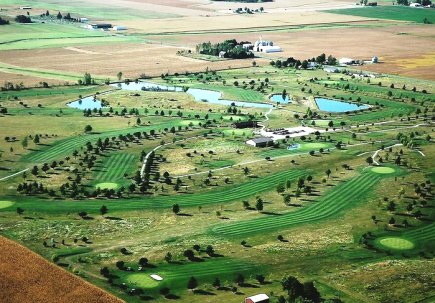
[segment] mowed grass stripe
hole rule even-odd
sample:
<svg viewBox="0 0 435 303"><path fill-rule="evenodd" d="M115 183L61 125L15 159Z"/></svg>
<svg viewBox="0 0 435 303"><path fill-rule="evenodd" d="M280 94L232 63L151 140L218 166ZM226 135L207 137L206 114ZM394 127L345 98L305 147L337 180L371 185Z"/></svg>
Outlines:
<svg viewBox="0 0 435 303"><path fill-rule="evenodd" d="M335 213L342 205L338 204L332 205L338 192L333 192L330 196L325 198L301 211L285 215L275 218L271 217L255 219L259 221L254 224L247 224L247 226L241 224L229 229L229 233L234 235L265 230L278 228L306 222L306 221L317 220L328 216ZM353 187L352 183L344 190L340 190L340 194L347 195L352 190L357 189ZM366 183L362 183L360 179L361 185L362 186L368 185Z"/></svg>
<svg viewBox="0 0 435 303"><path fill-rule="evenodd" d="M122 154L118 154L113 157L113 160L113 161L109 161L108 166L108 171L106 175L107 175L107 180L115 180L118 173L118 169L122 164L127 157L128 155L124 153ZM112 158L110 159L111 160L112 160Z"/></svg>
<svg viewBox="0 0 435 303"><path fill-rule="evenodd" d="M22 159L28 162L42 162L47 161L54 160L62 156L66 156L71 154L75 149L78 149L84 145L88 141L92 142L96 142L99 138L103 138L117 136L120 134L124 134L138 132L148 131L152 129L156 130L160 129L169 128L173 126L181 125L182 120L178 120L176 121L166 122L154 125L147 126L134 128L130 128L112 131L104 132L99 134L83 135L79 135L75 137L63 139L53 143L51 146L41 148L40 150L31 152L23 157Z"/></svg>
<svg viewBox="0 0 435 303"><path fill-rule="evenodd" d="M232 262L228 264L224 264L220 262L216 264L207 264L207 262L201 262L202 267L196 267L198 266L191 267L184 269L181 266L177 272L167 272L166 277L172 279L188 278L192 276L206 276L230 273L235 273L243 271L247 271L252 270L255 266L246 263L238 262Z"/></svg>
<svg viewBox="0 0 435 303"><path fill-rule="evenodd" d="M20 201L21 206L30 211L42 211L51 213L79 211L98 212L103 202L111 211L124 211L142 209L151 209L170 208L175 202L183 207L188 207L231 202L236 200L250 197L262 192L275 189L276 185L290 179L293 180L305 174L309 173L308 171L292 170L290 171L285 171L253 180L230 187L225 186L206 193L200 193L193 195L176 195L170 196L148 197L141 199L105 200L103 201L90 200L80 201L44 201L37 199L28 199Z"/></svg>
<svg viewBox="0 0 435 303"><path fill-rule="evenodd" d="M337 186L333 191L329 193L317 202L313 202L313 204L301 210L280 216L259 218L216 227L212 229L212 232L224 235L243 235L251 233L256 233L288 227L297 224L323 219L333 215L352 204L352 201L357 201L363 198L372 187L378 182L380 178L371 174L364 174Z"/></svg>

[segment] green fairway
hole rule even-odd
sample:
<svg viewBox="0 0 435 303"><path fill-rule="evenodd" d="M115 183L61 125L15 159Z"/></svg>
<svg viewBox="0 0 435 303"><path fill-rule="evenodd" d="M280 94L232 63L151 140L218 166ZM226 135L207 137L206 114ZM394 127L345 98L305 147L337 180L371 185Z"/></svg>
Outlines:
<svg viewBox="0 0 435 303"><path fill-rule="evenodd" d="M392 168L388 167L374 167L370 169L372 170L370 171L380 174L390 174L395 172L396 171Z"/></svg>
<svg viewBox="0 0 435 303"><path fill-rule="evenodd" d="M383 246L387 248L389 248L397 250L407 250L411 249L415 246L414 245L411 241L398 237L387 237L379 240L379 243Z"/></svg>
<svg viewBox="0 0 435 303"><path fill-rule="evenodd" d="M100 183L96 184L95 188L106 189L117 189L119 187L117 183L109 182L103 182L105 183Z"/></svg>
<svg viewBox="0 0 435 303"><path fill-rule="evenodd" d="M0 209L2 209L10 207L15 204L15 202L9 201L0 201Z"/></svg>
<svg viewBox="0 0 435 303"><path fill-rule="evenodd" d="M329 12L334 13L341 14L358 16L370 18L388 19L392 20L409 21L420 23L423 23L425 18L434 24L435 20L435 11L432 9L424 9L414 8L402 6L378 6L376 7L366 7L343 9L333 10L329 10Z"/></svg>
<svg viewBox="0 0 435 303"><path fill-rule="evenodd" d="M95 180L102 182L113 181L117 181L122 179L126 173L133 171L134 167L135 160L135 156L131 154L125 153L117 153L115 154L111 154L108 158L103 161L103 167L98 172L95 177Z"/></svg>
<svg viewBox="0 0 435 303"><path fill-rule="evenodd" d="M76 149L78 149L84 145L87 141L94 142L100 138L104 138L108 137L117 136L120 134L124 134L138 132L161 129L165 128L179 125L181 121L173 121L171 122L164 122L160 124L150 126L138 127L131 128L105 132L96 134L85 134L61 140L60 140L49 146L41 148L40 150L31 152L23 157L23 160L30 162L43 162L52 160L69 155Z"/></svg>
<svg viewBox="0 0 435 303"><path fill-rule="evenodd" d="M273 189L276 185L289 179L293 180L307 173L299 170L288 170L269 175L261 178L249 179L248 181L235 185L218 188L209 192L192 195L178 195L154 197L150 197L120 200L105 200L104 202L110 210L127 210L150 209L169 208L176 202L182 207L193 207L211 204L219 204L231 202L249 197ZM38 211L52 213L87 210L98 212L102 202L93 200L83 201L66 201L58 202L54 201L41 203L41 200L29 199L22 199L19 204L27 210Z"/></svg>
<svg viewBox="0 0 435 303"><path fill-rule="evenodd" d="M210 230L214 233L227 236L242 236L281 229L310 222L314 222L336 215L346 209L352 208L356 204L366 200L373 191L374 186L381 180L377 175L365 173L337 186L322 198L306 207L301 210L278 216L269 216L217 226Z"/></svg>
<svg viewBox="0 0 435 303"><path fill-rule="evenodd" d="M142 273L128 273L120 272L121 281L125 281L128 285L141 288L148 289L154 288L158 286L169 286L172 288L183 288L190 277L194 276L202 282L212 281L214 278L219 277L224 280L230 280L238 273L245 273L252 272L259 269L259 266L242 261L220 258L214 258L199 262L192 262L181 264L160 264L156 269L148 270ZM162 277L163 281L157 281L151 278L149 274L156 274Z"/></svg>

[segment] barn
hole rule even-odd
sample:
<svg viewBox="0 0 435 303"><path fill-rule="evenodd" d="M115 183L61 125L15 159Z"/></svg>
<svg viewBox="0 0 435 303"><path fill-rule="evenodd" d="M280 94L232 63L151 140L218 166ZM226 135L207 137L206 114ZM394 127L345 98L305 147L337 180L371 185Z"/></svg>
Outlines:
<svg viewBox="0 0 435 303"><path fill-rule="evenodd" d="M269 146L273 144L273 138L267 137L260 137L258 138L254 138L250 140L246 141L246 144L256 147L265 147Z"/></svg>
<svg viewBox="0 0 435 303"><path fill-rule="evenodd" d="M245 303L269 303L269 297L265 294L259 294L257 295L245 298Z"/></svg>

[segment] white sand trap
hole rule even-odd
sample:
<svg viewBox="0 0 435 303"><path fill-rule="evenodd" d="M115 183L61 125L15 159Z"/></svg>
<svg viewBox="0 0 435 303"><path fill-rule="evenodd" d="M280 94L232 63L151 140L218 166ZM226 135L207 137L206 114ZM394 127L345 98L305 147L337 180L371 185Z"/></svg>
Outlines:
<svg viewBox="0 0 435 303"><path fill-rule="evenodd" d="M100 54L98 53L93 51L87 50L82 49L74 47L64 47L64 49L76 52L87 54Z"/></svg>
<svg viewBox="0 0 435 303"><path fill-rule="evenodd" d="M157 281L161 281L164 279L162 277L156 274L151 274L150 277L155 280Z"/></svg>

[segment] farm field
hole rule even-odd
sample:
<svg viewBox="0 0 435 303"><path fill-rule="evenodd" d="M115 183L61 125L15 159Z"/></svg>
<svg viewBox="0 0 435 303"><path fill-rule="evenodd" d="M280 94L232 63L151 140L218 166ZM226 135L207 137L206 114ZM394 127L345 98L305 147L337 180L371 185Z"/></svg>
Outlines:
<svg viewBox="0 0 435 303"><path fill-rule="evenodd" d="M269 296L268 303L431 303L435 297L434 279L435 235L434 187L435 179L434 117L435 107L433 8L416 9L381 1L375 8L345 0L245 2L196 0L118 0L28 1L4 0L0 8L0 76L0 302L138 302L240 303L255 295ZM282 48L282 52L254 52L254 56L241 45L265 39ZM107 30L85 28L87 23L111 23ZM341 57L360 60L365 64L338 64Z"/></svg>

